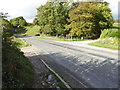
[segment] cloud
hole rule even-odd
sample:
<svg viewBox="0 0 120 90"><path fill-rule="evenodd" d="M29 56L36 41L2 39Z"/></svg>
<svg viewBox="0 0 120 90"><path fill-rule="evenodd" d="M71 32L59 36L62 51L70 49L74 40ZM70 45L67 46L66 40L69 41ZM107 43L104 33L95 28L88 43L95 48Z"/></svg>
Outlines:
<svg viewBox="0 0 120 90"><path fill-rule="evenodd" d="M0 7L0 12L8 13L10 16L8 19L15 18L13 17L23 16L27 21L28 22L32 22L37 13L36 7L37 9L40 5L44 5L45 4L47 0L1 0ZM110 8L112 9L113 17L116 18L118 17L118 1L120 0L103 0L109 2L110 4Z"/></svg>
<svg viewBox="0 0 120 90"><path fill-rule="evenodd" d="M117 19L118 17L118 4L119 0L103 0L106 1L109 3L109 7L111 8L112 12L114 18Z"/></svg>
<svg viewBox="0 0 120 90"><path fill-rule="evenodd" d="M34 18L37 13L36 7L37 8L41 5L46 4L44 3L48 0L2 0L0 4L0 12L2 12L6 13L6 12L11 16L7 19L10 19L18 16L22 16L28 21L32 22L32 18Z"/></svg>

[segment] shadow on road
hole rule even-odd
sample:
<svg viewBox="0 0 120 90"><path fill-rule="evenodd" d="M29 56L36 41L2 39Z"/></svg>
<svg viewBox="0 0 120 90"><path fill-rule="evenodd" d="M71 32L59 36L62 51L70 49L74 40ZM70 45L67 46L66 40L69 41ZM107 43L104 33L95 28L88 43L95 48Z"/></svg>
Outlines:
<svg viewBox="0 0 120 90"><path fill-rule="evenodd" d="M39 60L43 60L55 71L69 83L72 87L77 88L95 88L117 88L118 86L118 71L117 62L113 64L111 60L106 60L102 61L94 60L91 59L91 60L88 59L87 61L82 59L82 55L80 58L80 59L70 56L64 56L59 53L52 53L50 54L41 54L36 56L32 56L28 58L39 57ZM101 89L104 90L108 90L106 89Z"/></svg>

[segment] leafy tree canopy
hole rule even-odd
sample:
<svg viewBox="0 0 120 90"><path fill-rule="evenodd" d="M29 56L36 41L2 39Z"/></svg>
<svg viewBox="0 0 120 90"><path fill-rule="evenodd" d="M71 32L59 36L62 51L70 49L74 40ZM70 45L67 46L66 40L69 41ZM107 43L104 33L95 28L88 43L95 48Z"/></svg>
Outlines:
<svg viewBox="0 0 120 90"><path fill-rule="evenodd" d="M9 37L13 35L13 32L12 34L13 27L11 23L6 19L4 18L7 18L7 14L9 13L5 13L5 14L2 12L1 11L0 18L0 29L1 29L0 33L4 42L5 41L7 40L7 37Z"/></svg>
<svg viewBox="0 0 120 90"><path fill-rule="evenodd" d="M113 18L111 13L111 9L107 6L110 5L106 2L77 2L70 4L69 1L71 0L50 0L44 5L43 5L36 9L38 10L37 14L36 18L35 18L33 23L38 24L40 27L40 33L42 33L52 35L57 35L57 36L61 35L70 34L71 36L82 37L92 38L94 39L99 37L101 33L101 30L106 29L112 26L113 22Z"/></svg>
<svg viewBox="0 0 120 90"><path fill-rule="evenodd" d="M3 30L12 30L13 28L12 24L6 19L0 17L0 19L1 23L0 23L2 26Z"/></svg>
<svg viewBox="0 0 120 90"><path fill-rule="evenodd" d="M17 17L10 20L10 22L15 28L20 27L26 26L27 24L26 20L21 16L19 17Z"/></svg>
<svg viewBox="0 0 120 90"><path fill-rule="evenodd" d="M70 19L68 19L69 25L66 25L66 29L69 30L71 35L74 36L82 37L83 35L83 37L94 38L98 38L100 36L101 32L101 30L108 28L113 24L113 18L111 13L111 9L108 7L108 3L106 2L98 2L100 3L92 2L79 2L72 4L74 5L72 9L69 11L69 15Z"/></svg>
<svg viewBox="0 0 120 90"><path fill-rule="evenodd" d="M40 32L45 33L43 34L58 35L64 34L64 28L65 28L64 26L67 22L68 15L67 4L66 2L59 2L55 1L57 2L48 2L44 5L39 7L38 9L37 7L38 12L37 17L38 23L40 26L41 27ZM63 31L58 31L61 30Z"/></svg>

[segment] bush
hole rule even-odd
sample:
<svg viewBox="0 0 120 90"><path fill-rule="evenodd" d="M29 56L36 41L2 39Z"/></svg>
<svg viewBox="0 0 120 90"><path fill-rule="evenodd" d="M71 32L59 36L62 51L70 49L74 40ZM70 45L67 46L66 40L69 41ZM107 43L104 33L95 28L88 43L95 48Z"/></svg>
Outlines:
<svg viewBox="0 0 120 90"><path fill-rule="evenodd" d="M113 37L120 38L119 32L118 29L106 29L102 31L100 38L103 39L101 38L106 38Z"/></svg>

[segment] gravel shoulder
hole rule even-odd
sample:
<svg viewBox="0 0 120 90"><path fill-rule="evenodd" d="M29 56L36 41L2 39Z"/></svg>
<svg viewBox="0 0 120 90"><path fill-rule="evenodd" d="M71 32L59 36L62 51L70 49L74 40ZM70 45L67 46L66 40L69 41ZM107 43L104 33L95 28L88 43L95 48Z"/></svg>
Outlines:
<svg viewBox="0 0 120 90"><path fill-rule="evenodd" d="M24 54L29 60L33 65L34 66L35 80L34 79L33 84L32 88L66 88L62 82L47 68L42 62L38 56L36 54L35 47L33 46L27 46L29 47L25 47L20 50L23 52L24 52Z"/></svg>

